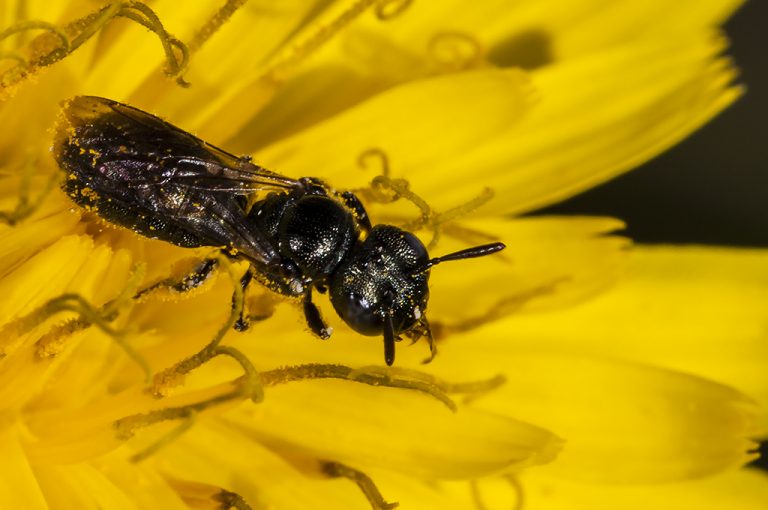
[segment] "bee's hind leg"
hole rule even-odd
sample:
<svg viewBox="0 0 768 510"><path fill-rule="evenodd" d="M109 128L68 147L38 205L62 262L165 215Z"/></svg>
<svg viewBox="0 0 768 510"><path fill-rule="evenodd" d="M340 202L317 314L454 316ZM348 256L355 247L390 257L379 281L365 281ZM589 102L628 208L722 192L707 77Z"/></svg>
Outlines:
<svg viewBox="0 0 768 510"><path fill-rule="evenodd" d="M219 260L216 258L205 258L191 272L179 279L169 278L161 281L143 289L136 293L134 299L139 300L156 291L165 290L170 292L179 294L188 292L201 286L209 279L219 266Z"/></svg>
<svg viewBox="0 0 768 510"><path fill-rule="evenodd" d="M245 316L246 307L245 307L244 303L240 306L239 317L235 322L232 328L240 332L246 331L250 326L251 320L255 318L250 316ZM244 273L239 282L240 287L242 290L242 295L244 296L247 288L253 279L253 272L249 269ZM234 293L232 299L232 304L233 312L238 306L237 293Z"/></svg>

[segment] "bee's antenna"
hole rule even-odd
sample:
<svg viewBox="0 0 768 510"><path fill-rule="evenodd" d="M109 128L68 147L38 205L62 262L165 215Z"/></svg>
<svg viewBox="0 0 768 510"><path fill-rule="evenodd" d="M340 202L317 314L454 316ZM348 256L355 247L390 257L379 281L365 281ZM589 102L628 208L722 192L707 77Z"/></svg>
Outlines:
<svg viewBox="0 0 768 510"><path fill-rule="evenodd" d="M498 242L469 248L451 253L443 256L430 259L427 263L411 271L411 274L418 274L426 271L438 264L443 262L473 258L489 255L500 251L506 247L504 243Z"/></svg>

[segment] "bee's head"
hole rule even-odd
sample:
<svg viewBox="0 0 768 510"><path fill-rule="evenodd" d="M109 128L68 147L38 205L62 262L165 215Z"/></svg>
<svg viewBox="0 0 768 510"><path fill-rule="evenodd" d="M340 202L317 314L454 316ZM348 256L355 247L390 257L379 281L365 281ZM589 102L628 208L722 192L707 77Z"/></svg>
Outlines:
<svg viewBox="0 0 768 510"><path fill-rule="evenodd" d="M385 362L390 366L394 360L394 343L401 333L407 332L418 325L428 332L428 326L424 315L429 295L428 281L430 268L441 262L490 254L505 247L500 243L473 248L438 258L429 259L426 247L415 235L390 225L377 225L370 232L367 238L338 266L329 283L330 299L339 316L353 329L359 333L370 336L383 335L385 343Z"/></svg>

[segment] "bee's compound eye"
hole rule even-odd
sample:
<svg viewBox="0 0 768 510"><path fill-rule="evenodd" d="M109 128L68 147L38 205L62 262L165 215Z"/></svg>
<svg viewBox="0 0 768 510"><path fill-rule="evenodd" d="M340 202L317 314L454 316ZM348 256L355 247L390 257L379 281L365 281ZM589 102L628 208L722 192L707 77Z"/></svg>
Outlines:
<svg viewBox="0 0 768 510"><path fill-rule="evenodd" d="M371 336L382 334L383 328L383 319L376 310L378 307L363 295L356 292L351 292L346 294L332 293L331 297L332 302L339 316L354 330L361 334Z"/></svg>

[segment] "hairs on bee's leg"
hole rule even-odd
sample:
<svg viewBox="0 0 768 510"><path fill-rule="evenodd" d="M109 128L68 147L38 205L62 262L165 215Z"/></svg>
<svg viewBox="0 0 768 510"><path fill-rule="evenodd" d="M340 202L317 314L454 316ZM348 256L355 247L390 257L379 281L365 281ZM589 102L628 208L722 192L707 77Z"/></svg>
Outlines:
<svg viewBox="0 0 768 510"><path fill-rule="evenodd" d="M179 278L167 278L141 290L135 294L134 299L141 301L152 295L163 291L172 293L181 294L189 292L198 288L208 281L219 267L219 258L210 257L202 260L192 271Z"/></svg>
<svg viewBox="0 0 768 510"><path fill-rule="evenodd" d="M142 301L156 294L168 293L181 295L198 289L210 280L220 266L220 258L225 255L221 254L217 257L208 257L199 262L193 270L180 277L171 277L149 286L136 293L134 299ZM262 310L257 314L248 314L246 305L239 308L239 316L233 327L237 331L246 331L250 326L250 322L263 320L271 316L271 310ZM245 294L253 278L253 271L249 268L242 276L239 281L241 292ZM233 292L232 303L233 308L238 306L236 295Z"/></svg>

